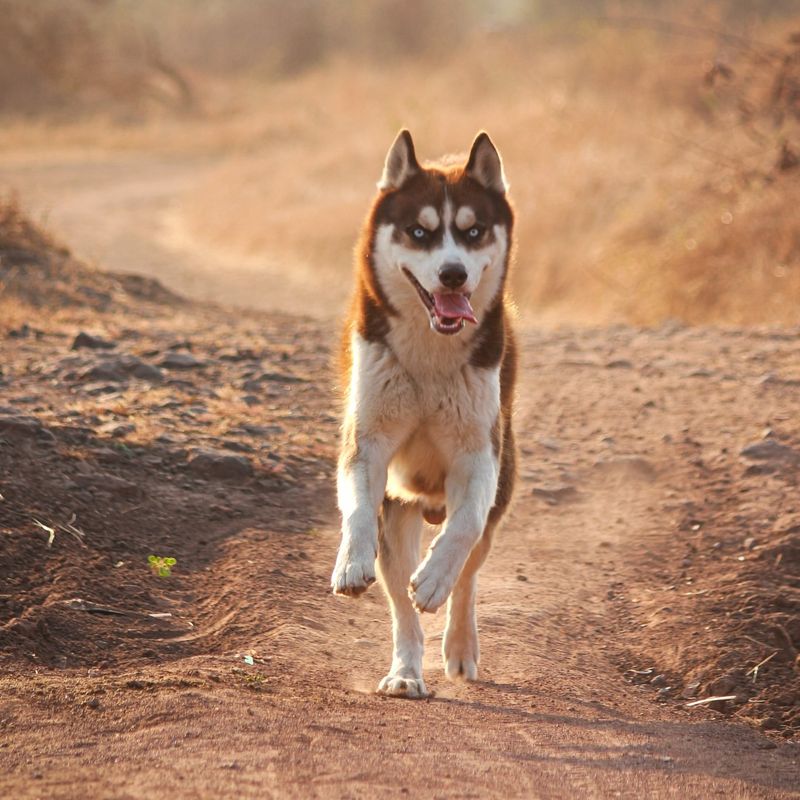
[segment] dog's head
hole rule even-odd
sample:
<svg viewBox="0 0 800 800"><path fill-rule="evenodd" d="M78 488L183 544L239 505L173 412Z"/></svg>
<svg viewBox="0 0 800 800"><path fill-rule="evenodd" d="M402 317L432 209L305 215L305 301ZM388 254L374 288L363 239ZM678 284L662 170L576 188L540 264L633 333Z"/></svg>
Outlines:
<svg viewBox="0 0 800 800"><path fill-rule="evenodd" d="M426 318L433 330L441 334L458 334L467 322L475 323L502 289L507 265L513 217L506 195L507 186L499 153L486 133L479 133L464 164L422 166L417 160L410 132L402 130L388 151L383 174L378 185L380 192L372 214L371 265L383 296L391 307L425 325Z"/></svg>

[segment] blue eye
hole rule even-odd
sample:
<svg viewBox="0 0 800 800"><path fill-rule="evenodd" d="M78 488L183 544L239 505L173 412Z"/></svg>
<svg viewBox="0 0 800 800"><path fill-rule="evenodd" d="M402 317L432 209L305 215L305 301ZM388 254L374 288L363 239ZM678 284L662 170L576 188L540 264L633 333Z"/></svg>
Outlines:
<svg viewBox="0 0 800 800"><path fill-rule="evenodd" d="M426 230L420 226L414 226L411 230L411 234L414 239L420 240L424 239L426 235Z"/></svg>
<svg viewBox="0 0 800 800"><path fill-rule="evenodd" d="M482 235L483 229L478 226L474 226L467 231L467 237L472 240L476 240Z"/></svg>

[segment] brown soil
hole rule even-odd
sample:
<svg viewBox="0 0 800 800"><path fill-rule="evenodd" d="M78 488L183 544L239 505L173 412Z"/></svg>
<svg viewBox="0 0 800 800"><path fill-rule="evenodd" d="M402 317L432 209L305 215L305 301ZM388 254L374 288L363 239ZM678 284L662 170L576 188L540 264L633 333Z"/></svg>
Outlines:
<svg viewBox="0 0 800 800"><path fill-rule="evenodd" d="M800 411L799 332L692 329L676 326L544 332L522 325L523 365L517 419L522 458L516 503L481 577L482 681L473 685L449 684L438 663L442 618L427 618L429 702L385 700L371 693L389 663L389 616L377 588L356 602L333 599L327 585L338 539L333 484L338 418L330 361L337 333L329 322L287 315L244 312L174 300L164 291L142 298L121 282L104 305L70 303L37 310L21 303L53 278L26 267L25 248L55 269L49 243L3 244L0 269L17 277L3 298L28 325L2 323L0 346L0 668L0 795L11 798L314 797L798 797L798 607L800 556L796 486L800 444L792 423ZM64 283L91 292L118 279L82 268ZM83 330L114 344L112 349L70 348ZM149 555L176 558L170 577L158 577L147 566ZM711 708L686 704L717 694L736 696Z"/></svg>

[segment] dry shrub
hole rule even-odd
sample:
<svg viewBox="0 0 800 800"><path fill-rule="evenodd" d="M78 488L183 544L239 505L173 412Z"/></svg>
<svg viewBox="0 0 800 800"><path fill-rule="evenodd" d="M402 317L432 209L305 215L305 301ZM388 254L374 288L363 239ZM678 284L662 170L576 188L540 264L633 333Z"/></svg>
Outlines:
<svg viewBox="0 0 800 800"><path fill-rule="evenodd" d="M101 107L128 114L148 111L156 106L184 110L190 109L194 101L190 86L181 72L164 57L153 28L135 25L123 3L110 0L0 0L0 112L16 115L73 113Z"/></svg>
<svg viewBox="0 0 800 800"><path fill-rule="evenodd" d="M140 312L146 311L149 304L169 304L178 307L183 301L155 280L136 275L111 274L97 270L73 257L68 249L62 246L25 215L14 198L0 199L0 311L9 312L9 318L2 317L3 324L22 316L29 310L45 309L51 313L63 308L80 307L102 311L130 308Z"/></svg>
<svg viewBox="0 0 800 800"><path fill-rule="evenodd" d="M577 14L574 3L539 3L548 24L486 27L446 3L355 2L346 7L310 0L291 5L243 0L168 3L142 0L132 19L141 30L159 9L165 48L191 64L226 65L230 72L203 81L206 117L130 129L98 123L74 127L6 126L4 145L78 143L222 153L226 156L171 214L169 229L180 243L221 250L255 270L266 261L287 266L296 280L325 285L331 312L342 307L348 294L352 246L388 146L400 125L410 126L423 156L467 148L476 131L487 128L504 153L518 215L519 250L513 282L520 306L542 321L603 322L622 319L649 324L671 316L698 322L793 322L798 256L793 220L800 148L797 118L800 48L788 35L800 29L800 20L776 19L731 36L709 35L710 22L687 16L674 22L599 23ZM120 0L101 7L130 10L133 4ZM644 3L641 8L673 8L674 4ZM607 12L608 4L596 3L591 13ZM447 31L437 48L436 31ZM765 4L748 5L748 15ZM416 27L402 20L427 21ZM566 12L567 22L551 20Z"/></svg>
<svg viewBox="0 0 800 800"><path fill-rule="evenodd" d="M329 287L332 307L343 303L347 292L352 244L391 138L402 124L411 127L422 155L467 148L476 130L488 128L504 154L518 212L519 251L513 284L521 306L542 321L602 322L622 319L649 324L672 316L696 322L792 322L800 267L792 209L796 207L796 171L776 167L782 152L800 142L790 113L777 128L768 96L747 119L741 113L741 97L756 96L757 83L711 87L704 79L718 55L718 43L699 37L675 37L656 31L594 27L562 37L523 31L475 35L461 50L397 64L368 65L344 57L299 77L259 89L260 112L250 116L254 137L246 151L229 159L184 201L182 220L186 233L211 246L292 265L291 270ZM729 58L736 75L746 73L750 51L733 48ZM774 71L761 81L768 86L784 63L783 54L760 68ZM784 23L761 33L781 41L791 29Z"/></svg>

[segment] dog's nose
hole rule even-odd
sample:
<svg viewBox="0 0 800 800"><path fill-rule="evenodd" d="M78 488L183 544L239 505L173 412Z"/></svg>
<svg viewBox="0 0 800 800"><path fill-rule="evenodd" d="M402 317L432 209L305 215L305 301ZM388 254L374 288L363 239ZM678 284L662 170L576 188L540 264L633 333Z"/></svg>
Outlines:
<svg viewBox="0 0 800 800"><path fill-rule="evenodd" d="M443 286L452 289L456 289L460 287L466 282L467 276L467 272L464 266L459 262L445 263L439 271L439 279Z"/></svg>

